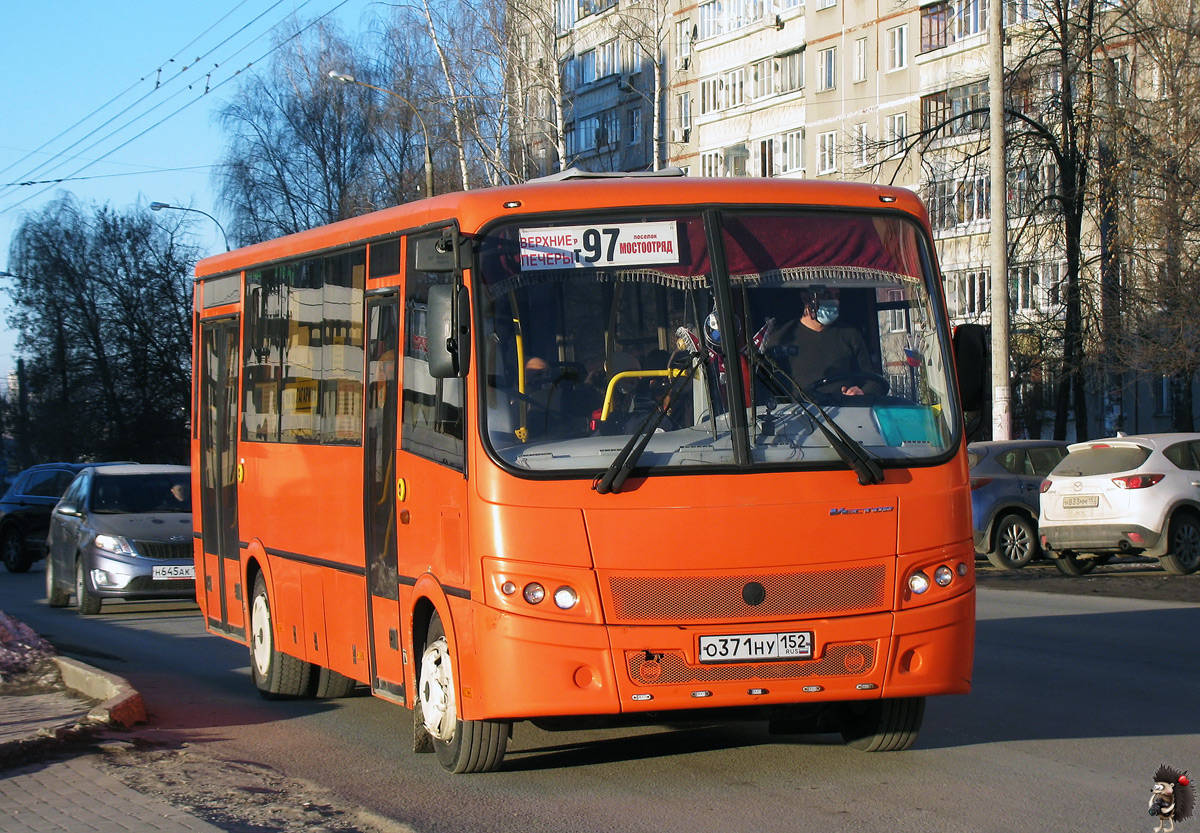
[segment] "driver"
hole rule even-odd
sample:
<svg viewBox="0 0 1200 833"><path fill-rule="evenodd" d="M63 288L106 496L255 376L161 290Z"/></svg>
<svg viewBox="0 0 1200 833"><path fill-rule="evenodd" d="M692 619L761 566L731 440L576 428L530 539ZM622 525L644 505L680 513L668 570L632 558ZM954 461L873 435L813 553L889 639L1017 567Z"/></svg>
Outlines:
<svg viewBox="0 0 1200 833"><path fill-rule="evenodd" d="M839 290L835 287L814 286L801 292L805 307L802 316L777 330L767 348L785 371L799 386L806 389L822 379L864 373L875 376L862 335L854 327L834 326L840 314ZM864 395L864 390L856 384L841 385L840 392L845 395ZM847 382L861 381L848 377Z"/></svg>

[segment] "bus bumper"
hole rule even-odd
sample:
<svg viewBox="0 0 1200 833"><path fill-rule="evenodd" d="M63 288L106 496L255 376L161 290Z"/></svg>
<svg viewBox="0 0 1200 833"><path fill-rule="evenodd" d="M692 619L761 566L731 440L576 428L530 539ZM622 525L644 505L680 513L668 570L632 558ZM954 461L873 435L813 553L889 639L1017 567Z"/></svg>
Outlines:
<svg viewBox="0 0 1200 833"><path fill-rule="evenodd" d="M766 707L860 699L966 693L970 690L974 644L974 590L943 602L891 613L784 623L776 622L734 626L628 627L549 622L482 608L475 613L487 624L476 631L476 682L463 697L463 716L468 719L514 719L723 708ZM703 664L695 661L699 635L801 631L812 631L816 645L813 659L801 662L782 661L747 664Z"/></svg>

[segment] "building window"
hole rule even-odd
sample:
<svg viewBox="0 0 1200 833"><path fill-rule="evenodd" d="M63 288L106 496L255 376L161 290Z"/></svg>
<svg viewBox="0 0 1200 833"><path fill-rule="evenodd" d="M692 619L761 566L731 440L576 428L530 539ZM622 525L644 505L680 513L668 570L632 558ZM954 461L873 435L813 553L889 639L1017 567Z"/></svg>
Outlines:
<svg viewBox="0 0 1200 833"><path fill-rule="evenodd" d="M836 88L837 66L837 47L821 50L818 54L818 68L819 72L818 83L818 91L828 91Z"/></svg>
<svg viewBox="0 0 1200 833"><path fill-rule="evenodd" d="M990 215L990 180L987 174L973 174L961 180L947 179L930 182L928 203L931 225L934 229L944 230L988 219Z"/></svg>
<svg viewBox="0 0 1200 833"><path fill-rule="evenodd" d="M720 80L714 77L700 81L700 111L701 115L716 111L720 109Z"/></svg>
<svg viewBox="0 0 1200 833"><path fill-rule="evenodd" d="M627 111L627 141L630 146L639 146L642 142L642 131L643 121L641 108L633 108Z"/></svg>
<svg viewBox="0 0 1200 833"><path fill-rule="evenodd" d="M689 130L691 127L691 99L690 92L684 92L677 95L677 118L679 127L684 130Z"/></svg>
<svg viewBox="0 0 1200 833"><path fill-rule="evenodd" d="M903 152L907 133L907 114L903 112L887 116L886 121L887 156L893 156Z"/></svg>
<svg viewBox="0 0 1200 833"><path fill-rule="evenodd" d="M784 133L782 142L783 168L784 172L791 172L802 171L804 166L803 159L804 130L797 130Z"/></svg>
<svg viewBox="0 0 1200 833"><path fill-rule="evenodd" d="M724 96L723 107L727 109L744 105L745 67L740 67L736 69L726 73L722 77L723 90Z"/></svg>
<svg viewBox="0 0 1200 833"><path fill-rule="evenodd" d="M722 175L722 168L721 151L709 151L701 154L701 177L718 177Z"/></svg>
<svg viewBox="0 0 1200 833"><path fill-rule="evenodd" d="M756 62L751 68L753 89L753 99L760 100L767 98L775 94L776 88L775 82L776 68L776 60L771 58Z"/></svg>
<svg viewBox="0 0 1200 833"><path fill-rule="evenodd" d="M948 125L948 134L957 135L984 130L988 125L988 93L986 80L953 88L947 91L951 117L956 117Z"/></svg>
<svg viewBox="0 0 1200 833"><path fill-rule="evenodd" d="M907 68L907 25L892 28L887 31L888 53L888 72Z"/></svg>
<svg viewBox="0 0 1200 833"><path fill-rule="evenodd" d="M867 78L868 56L868 38L860 38L855 41L854 70L853 82L864 82Z"/></svg>
<svg viewBox="0 0 1200 833"><path fill-rule="evenodd" d="M804 49L783 55L780 60L780 91L786 93L801 90L804 85Z"/></svg>
<svg viewBox="0 0 1200 833"><path fill-rule="evenodd" d="M987 22L988 0L955 0L954 5L955 20L954 29L954 35L956 39L961 39L986 32Z"/></svg>
<svg viewBox="0 0 1200 833"><path fill-rule="evenodd" d="M817 0L816 7L819 10L823 9L832 8L836 6L836 0Z"/></svg>
<svg viewBox="0 0 1200 833"><path fill-rule="evenodd" d="M989 293L989 272L985 270L971 270L967 271L947 273L945 277L945 284L948 313L951 318L962 318L977 317L987 312L987 300Z"/></svg>
<svg viewBox="0 0 1200 833"><path fill-rule="evenodd" d="M693 34L693 27L689 17L675 23L675 53L676 57L681 59L690 57L692 52Z"/></svg>
<svg viewBox="0 0 1200 833"><path fill-rule="evenodd" d="M758 146L758 159L759 163L758 174L761 177L771 177L776 173L775 158L775 143L773 138L768 138L759 141Z"/></svg>
<svg viewBox="0 0 1200 833"><path fill-rule="evenodd" d="M865 123L860 123L856 125L855 131L856 159L858 166L865 167L871 164L871 160L870 141L868 131L868 125Z"/></svg>
<svg viewBox="0 0 1200 833"><path fill-rule="evenodd" d="M596 52L594 49L585 51L578 56L576 65L578 74L576 79L578 87L590 83L596 80L597 76L596 71Z"/></svg>
<svg viewBox="0 0 1200 833"><path fill-rule="evenodd" d="M940 2L921 8L921 51L926 52L945 47L949 44L949 4L945 2Z"/></svg>
<svg viewBox="0 0 1200 833"><path fill-rule="evenodd" d="M703 40L722 34L724 30L724 19L722 3L718 0L699 4L699 39Z"/></svg>
<svg viewBox="0 0 1200 833"><path fill-rule="evenodd" d="M831 131L820 134L818 138L818 174L824 174L835 173L837 169L836 131Z"/></svg>
<svg viewBox="0 0 1200 833"><path fill-rule="evenodd" d="M620 69L620 52L617 39L613 39L601 45L596 48L596 78L601 78L618 73Z"/></svg>
<svg viewBox="0 0 1200 833"><path fill-rule="evenodd" d="M948 127L945 123L950 113L948 93L944 91L921 97L921 131L929 139L947 136Z"/></svg>
<svg viewBox="0 0 1200 833"><path fill-rule="evenodd" d="M738 144L724 149L723 153L724 171L724 176L735 177L743 177L748 174L749 148L744 144Z"/></svg>

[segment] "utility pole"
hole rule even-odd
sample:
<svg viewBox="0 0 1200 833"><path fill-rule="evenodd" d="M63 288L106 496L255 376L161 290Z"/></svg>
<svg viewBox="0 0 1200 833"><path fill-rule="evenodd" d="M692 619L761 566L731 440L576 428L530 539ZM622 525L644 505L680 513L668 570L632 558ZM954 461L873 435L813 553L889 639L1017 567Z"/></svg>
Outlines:
<svg viewBox="0 0 1200 833"><path fill-rule="evenodd" d="M990 244L992 419L992 440L1007 440L1011 438L1011 393L1009 367L1009 298L1008 291L1006 181L1004 103L1003 3L992 2L988 7L989 45L989 132L990 198L991 218L989 240Z"/></svg>

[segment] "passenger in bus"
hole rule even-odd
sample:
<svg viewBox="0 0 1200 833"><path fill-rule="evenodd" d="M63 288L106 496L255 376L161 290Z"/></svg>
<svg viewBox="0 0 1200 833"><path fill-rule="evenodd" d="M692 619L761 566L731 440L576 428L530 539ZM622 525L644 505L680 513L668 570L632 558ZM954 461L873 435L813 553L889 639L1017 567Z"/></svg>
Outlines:
<svg viewBox="0 0 1200 833"><path fill-rule="evenodd" d="M877 378L861 334L851 326L834 326L840 314L839 289L832 287L816 287L801 292L804 305L802 316L777 330L767 348L788 376L805 390L822 380L843 377L846 383L839 386L842 395L859 395L884 392L870 389L871 385L862 375ZM859 383L868 385L867 391Z"/></svg>

